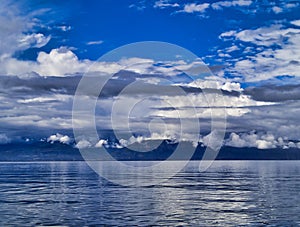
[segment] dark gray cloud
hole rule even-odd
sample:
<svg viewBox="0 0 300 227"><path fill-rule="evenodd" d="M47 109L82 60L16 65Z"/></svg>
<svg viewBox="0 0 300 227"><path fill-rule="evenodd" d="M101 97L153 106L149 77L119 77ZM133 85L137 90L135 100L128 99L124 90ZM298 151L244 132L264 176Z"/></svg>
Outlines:
<svg viewBox="0 0 300 227"><path fill-rule="evenodd" d="M244 93L251 96L254 99L258 101L279 102L281 102L291 100L300 100L300 85L298 84L296 85L286 85L280 86L272 85L268 85L257 87L252 87L246 88Z"/></svg>
<svg viewBox="0 0 300 227"><path fill-rule="evenodd" d="M8 94L12 95L15 94L16 96L21 95L40 95L52 93L74 94L77 86L82 76L58 77L42 77L38 76L31 78L22 79L16 76L0 76L0 92L4 94Z"/></svg>

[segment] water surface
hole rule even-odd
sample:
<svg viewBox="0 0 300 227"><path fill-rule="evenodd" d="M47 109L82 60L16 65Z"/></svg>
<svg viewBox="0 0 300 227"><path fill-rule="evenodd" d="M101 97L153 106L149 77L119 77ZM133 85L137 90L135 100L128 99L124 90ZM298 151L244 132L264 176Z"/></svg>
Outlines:
<svg viewBox="0 0 300 227"><path fill-rule="evenodd" d="M100 177L90 169L85 162L51 162L29 163L0 163L0 226L12 226L55 225L78 226L113 225L130 226L165 225L236 226L300 226L300 161L216 161L211 168L202 173L198 172L199 162L194 161L174 177L158 185L146 187L127 187L114 184ZM157 174L151 177L161 177ZM125 178L130 177L123 173ZM113 165L111 171L114 172Z"/></svg>

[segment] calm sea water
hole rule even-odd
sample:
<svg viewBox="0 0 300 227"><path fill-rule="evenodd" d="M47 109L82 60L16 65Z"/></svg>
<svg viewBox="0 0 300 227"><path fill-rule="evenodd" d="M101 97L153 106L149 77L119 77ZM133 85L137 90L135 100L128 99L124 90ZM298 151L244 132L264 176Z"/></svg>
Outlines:
<svg viewBox="0 0 300 227"><path fill-rule="evenodd" d="M52 162L30 163L0 163L0 226L51 226L55 225L72 226L92 226L103 225L126 226L147 226L151 225L174 226L300 226L300 161L217 161L204 173L198 173L198 162L192 162L181 172L171 179L159 185L146 187L126 187L113 184L100 177L89 168L85 162Z"/></svg>

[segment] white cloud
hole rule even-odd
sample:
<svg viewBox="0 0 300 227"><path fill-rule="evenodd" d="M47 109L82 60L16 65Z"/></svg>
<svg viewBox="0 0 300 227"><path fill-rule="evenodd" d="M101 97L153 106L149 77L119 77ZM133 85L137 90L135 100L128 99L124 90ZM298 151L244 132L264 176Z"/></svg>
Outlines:
<svg viewBox="0 0 300 227"><path fill-rule="evenodd" d="M27 35L23 35L19 40L19 47L22 49L27 49L31 47L34 47L39 48L44 46L50 41L51 37L52 36L47 36L47 37L40 33L34 33Z"/></svg>
<svg viewBox="0 0 300 227"><path fill-rule="evenodd" d="M122 139L119 140L119 142L122 147L126 147L132 144L137 143L141 143L145 140L146 140L143 136L139 136L135 137L136 136L131 136L128 140Z"/></svg>
<svg viewBox="0 0 300 227"><path fill-rule="evenodd" d="M55 95L48 96L42 97L37 97L25 99L21 99L16 102L21 103L25 103L23 104L32 103L36 103L51 102L63 102L70 101L72 98L73 97L69 95L57 94Z"/></svg>
<svg viewBox="0 0 300 227"><path fill-rule="evenodd" d="M283 12L283 9L277 6L273 6L275 7L272 7L272 11L276 14Z"/></svg>
<svg viewBox="0 0 300 227"><path fill-rule="evenodd" d="M258 149L266 149L275 148L276 146L270 141L261 140L257 140L256 143Z"/></svg>
<svg viewBox="0 0 300 227"><path fill-rule="evenodd" d="M127 8L132 8L138 10L139 11L143 11L146 7L144 3L146 2L140 1L140 2L136 2L135 4L128 5L130 6Z"/></svg>
<svg viewBox="0 0 300 227"><path fill-rule="evenodd" d="M85 44L89 45L99 45L103 43L103 40L98 40L96 41L90 41Z"/></svg>
<svg viewBox="0 0 300 227"><path fill-rule="evenodd" d="M11 142L11 139L6 136L8 135L4 134L0 134L0 144L7 144Z"/></svg>
<svg viewBox="0 0 300 227"><path fill-rule="evenodd" d="M152 116L158 116L158 117L175 119L182 118L190 119L201 118L206 118L210 119L212 117L217 118L221 117L221 119L225 115L236 117L240 117L246 114L251 112L251 108L261 106L266 106L273 105L276 103L257 101L253 100L250 96L242 94L238 96L229 96L223 95L216 93L200 93L198 94L188 94L185 96L164 96L160 97L162 101L161 103L157 102L156 107L159 110L150 110L149 115ZM171 106L173 107L173 109L167 108ZM169 106L165 104L168 102ZM195 106L195 109L191 108Z"/></svg>
<svg viewBox="0 0 300 227"><path fill-rule="evenodd" d="M298 2L293 2L295 3L284 3L285 8L294 8L300 5L299 4Z"/></svg>
<svg viewBox="0 0 300 227"><path fill-rule="evenodd" d="M184 7L182 11L179 12L192 13L198 12L199 13L203 13L208 9L210 4L208 3L206 3L200 4L191 3L189 4L184 5Z"/></svg>
<svg viewBox="0 0 300 227"><path fill-rule="evenodd" d="M58 28L65 32L70 30L73 28L71 26L63 25L61 26L56 27Z"/></svg>
<svg viewBox="0 0 300 227"><path fill-rule="evenodd" d="M251 30L233 31L226 32L221 34L220 38L226 39L230 37L235 40L253 44L255 45L262 46L252 50L252 54L244 59L236 62L233 67L228 67L227 70L231 72L231 74L242 76L244 81L257 81L269 79L273 77L285 75L294 76L300 76L300 29L292 28L285 28L279 24L275 24L268 27L263 27ZM245 48L245 55L248 55Z"/></svg>
<svg viewBox="0 0 300 227"><path fill-rule="evenodd" d="M221 140L220 142L220 138L224 139L223 138L223 136L217 131L215 130L211 132L207 135L201 138L200 141L201 142L206 146L210 146L211 148L216 150L216 149L220 148L221 145L223 145L223 141Z"/></svg>
<svg viewBox="0 0 300 227"><path fill-rule="evenodd" d="M38 54L37 61L26 61L18 60L14 58L5 58L0 61L0 67L1 65L0 73L7 75L19 75L21 77L27 73L35 72L42 76L63 76L67 74L73 74L79 72L83 72L87 71L92 62L88 60L79 60L75 54L72 51L65 47L60 47L62 48L53 49L49 52L51 53L41 52Z"/></svg>
<svg viewBox="0 0 300 227"><path fill-rule="evenodd" d="M224 32L219 35L219 38L222 38L233 37L238 33L236 31L232 30L230 31Z"/></svg>
<svg viewBox="0 0 300 227"><path fill-rule="evenodd" d="M252 30L251 29L247 30L243 30L239 32L235 31L231 31L222 33L220 36L220 38L228 37L232 37L241 41L245 42L249 42L257 45L270 46L275 44L279 44L279 45L283 43L283 37L289 38L290 37L300 32L298 29L290 28L283 28L282 25L276 24L273 25L269 27L263 27Z"/></svg>
<svg viewBox="0 0 300 227"><path fill-rule="evenodd" d="M1 1L0 6L0 43L1 41L0 50L0 56L3 55L11 55L16 51L19 49L18 40L23 34L23 32L27 31L30 27L28 21L29 23L30 19L21 15L19 10L17 6L15 5L10 5L8 1Z"/></svg>
<svg viewBox="0 0 300 227"><path fill-rule="evenodd" d="M96 143L95 147L100 148L104 146L107 147L120 149L126 147L132 148L129 146L135 143L140 143L151 140L153 141L157 140L158 141L168 140L172 142L170 143L184 142L182 141L191 142L195 148L199 142L206 146L209 145L214 149L219 147L221 145L236 147L240 148L247 147L252 147L260 149L283 148L281 149L296 148L300 148L300 142L295 142L290 140L286 137L280 137L276 138L272 133L257 133L253 131L249 132L238 133L232 132L229 137L230 138L223 140L225 141L220 140L220 136L219 132L215 130L208 134L204 136L193 134L183 134L179 135L177 131L172 131L168 130L161 133L155 132L148 136L140 136L136 137L132 136L128 140L124 139L120 139L118 143L109 143L107 140L101 139ZM80 149L84 148L88 148L92 147L92 143L84 139L79 141L75 147ZM153 149L160 144L158 143L151 149ZM136 147L132 147L133 149Z"/></svg>
<svg viewBox="0 0 300 227"><path fill-rule="evenodd" d="M39 127L48 128L52 128L71 129L72 127L72 122L71 118L67 118L57 117L52 113L54 116L48 116L45 114L42 116L35 115L28 113L24 112L26 113L22 113L22 115L14 116L8 116L0 117L0 122L3 124L9 124L14 126L18 126L18 127L26 125L27 126ZM56 111L56 115L57 114L57 110L53 110L51 111ZM29 111L28 109L25 110Z"/></svg>
<svg viewBox="0 0 300 227"><path fill-rule="evenodd" d="M121 149L125 147L121 144L117 143L113 143L109 144L110 149L111 148L114 148Z"/></svg>
<svg viewBox="0 0 300 227"><path fill-rule="evenodd" d="M153 7L156 8L165 9L163 8L173 7L177 7L181 6L177 3L172 3L168 0L160 0L155 2Z"/></svg>
<svg viewBox="0 0 300 227"><path fill-rule="evenodd" d="M84 62L80 62L75 54L70 50L66 48L62 47L60 48L51 50L49 54L48 54L44 52L40 52L37 58L38 67L37 68L37 72L41 75L63 75L68 73L72 73L81 72L85 70L87 66L88 65Z"/></svg>
<svg viewBox="0 0 300 227"><path fill-rule="evenodd" d="M98 148L100 148L108 144L108 141L103 139L101 139L96 143L95 147Z"/></svg>
<svg viewBox="0 0 300 227"><path fill-rule="evenodd" d="M240 83L227 81L221 79L215 80L209 80L209 78L205 80L199 79L193 81L187 85L186 86L199 88L204 89L210 88L211 89L221 89L227 91L236 91L240 92L244 90L241 87Z"/></svg>
<svg viewBox="0 0 300 227"><path fill-rule="evenodd" d="M90 142L86 140L80 140L75 146L76 148L81 149L88 148L92 146Z"/></svg>
<svg viewBox="0 0 300 227"><path fill-rule="evenodd" d="M226 54L227 53L230 53L234 51L240 50L240 48L238 46L234 45L230 47L225 49Z"/></svg>
<svg viewBox="0 0 300 227"><path fill-rule="evenodd" d="M226 146L239 147L255 147L259 149L268 149L275 148L277 147L286 149L289 148L294 148L298 145L293 142L286 139L284 140L281 136L276 139L274 135L270 133L262 134L263 133L258 134L252 131L253 132L247 133L242 133L238 134L233 132L231 133L229 138L225 141Z"/></svg>
<svg viewBox="0 0 300 227"><path fill-rule="evenodd" d="M73 141L72 140L69 136L60 134L59 133L55 133L57 134L52 135L47 138L47 142L53 143L55 142L59 142L65 144L69 144Z"/></svg>
<svg viewBox="0 0 300 227"><path fill-rule="evenodd" d="M298 20L294 20L290 22L292 24L300 27L300 19Z"/></svg>
<svg viewBox="0 0 300 227"><path fill-rule="evenodd" d="M288 43L282 45L282 48L274 50L266 50L259 53L255 55L248 60L244 60L236 63L234 69L244 75L248 81L252 81L265 80L274 77L283 75L296 76L300 76L300 33L290 38Z"/></svg>
<svg viewBox="0 0 300 227"><path fill-rule="evenodd" d="M0 2L0 57L0 61L3 56L12 56L15 52L24 50L31 47L35 47L39 48L47 44L50 39L50 36L46 37L40 33L32 33L31 31L34 26L40 21L33 17L38 15L37 11L25 14L24 13L20 2L16 2L4 0Z"/></svg>
<svg viewBox="0 0 300 227"><path fill-rule="evenodd" d="M248 6L252 4L252 1L250 0L236 0L232 1L222 1L216 2L211 5L212 8L216 10L219 10L223 8L229 7L244 6Z"/></svg>
<svg viewBox="0 0 300 227"><path fill-rule="evenodd" d="M184 61L171 61L159 62L161 65L155 65L156 62L152 59L139 58L135 57L129 58L123 58L117 61L108 62L102 61L95 62L87 59L83 60L79 60L75 53L67 47L61 47L59 48L53 49L48 53L42 51L39 53L36 61L24 61L9 57L4 57L0 63L0 73L4 75L17 75L23 78L29 75L36 73L42 76L64 76L79 73L85 73L90 70L100 72L106 74L115 74L121 70L125 70L141 74L148 74L152 75L157 74L162 74L166 76L173 76L185 72L191 75L197 75L201 73L209 72L209 68L201 61L196 59L194 62L188 63Z"/></svg>
<svg viewBox="0 0 300 227"><path fill-rule="evenodd" d="M222 85L221 89L227 91L231 92L232 91L236 91L240 92L243 91L243 87L242 89L240 83L232 82L227 82L229 81L225 82L226 83Z"/></svg>

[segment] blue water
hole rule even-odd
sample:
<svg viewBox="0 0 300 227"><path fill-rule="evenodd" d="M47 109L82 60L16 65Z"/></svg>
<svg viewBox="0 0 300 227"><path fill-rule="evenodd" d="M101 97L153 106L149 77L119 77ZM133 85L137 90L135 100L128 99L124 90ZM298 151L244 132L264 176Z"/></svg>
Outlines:
<svg viewBox="0 0 300 227"><path fill-rule="evenodd" d="M100 225L131 226L137 225L142 226L156 225L169 226L300 226L300 161L217 161L204 173L198 173L198 162L191 162L188 167L174 177L156 186L142 187L128 187L116 185L100 177L95 173L83 162L52 162L30 163L0 163L0 226L49 226L53 225L74 226L96 226Z"/></svg>

